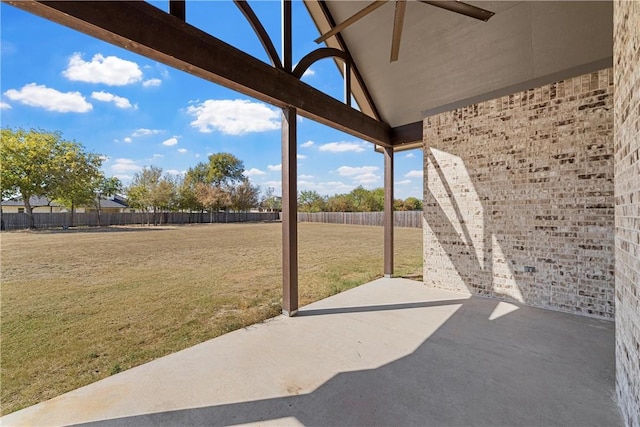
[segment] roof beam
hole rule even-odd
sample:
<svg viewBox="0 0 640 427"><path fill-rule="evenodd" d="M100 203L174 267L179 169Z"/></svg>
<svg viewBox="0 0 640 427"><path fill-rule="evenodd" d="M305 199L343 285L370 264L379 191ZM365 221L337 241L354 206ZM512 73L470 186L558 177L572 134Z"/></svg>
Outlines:
<svg viewBox="0 0 640 427"><path fill-rule="evenodd" d="M300 115L379 145L390 146L391 130L389 126L358 111L302 82L287 72L273 67L145 2L129 1L28 1L13 0L6 3L168 65L279 107L296 107Z"/></svg>

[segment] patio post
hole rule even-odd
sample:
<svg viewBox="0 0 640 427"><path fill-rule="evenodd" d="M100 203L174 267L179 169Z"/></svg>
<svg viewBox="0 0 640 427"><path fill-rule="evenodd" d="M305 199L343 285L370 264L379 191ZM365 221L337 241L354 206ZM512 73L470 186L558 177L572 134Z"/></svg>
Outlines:
<svg viewBox="0 0 640 427"><path fill-rule="evenodd" d="M393 274L394 264L394 177L394 152L392 147L384 147L384 156L384 277L390 278Z"/></svg>
<svg viewBox="0 0 640 427"><path fill-rule="evenodd" d="M282 250L283 262L283 314L290 317L296 315L298 310L298 260L297 237L297 112L296 108L289 106L283 108L282 124L282 232L283 246ZM290 0L282 0L282 58L284 70L288 72L292 72L292 5Z"/></svg>
<svg viewBox="0 0 640 427"><path fill-rule="evenodd" d="M282 250L283 262L283 314L287 316L294 316L298 309L298 272L297 229L297 118L296 109L292 107L283 108L282 125L282 236L283 246Z"/></svg>

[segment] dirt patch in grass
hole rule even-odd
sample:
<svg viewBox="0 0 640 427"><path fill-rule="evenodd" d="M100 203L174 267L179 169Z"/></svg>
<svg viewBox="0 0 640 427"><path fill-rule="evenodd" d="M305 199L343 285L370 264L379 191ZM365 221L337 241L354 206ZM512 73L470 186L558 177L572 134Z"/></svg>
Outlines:
<svg viewBox="0 0 640 427"><path fill-rule="evenodd" d="M6 414L143 363L279 314L281 309L281 224L222 224L169 227L136 227L75 230L62 232L10 232L1 234L1 326L0 370L2 414ZM299 228L299 261L300 303L304 305L380 277L383 266L383 235L380 227L300 223ZM422 269L422 234L420 229L396 229L396 274L401 275L419 275Z"/></svg>

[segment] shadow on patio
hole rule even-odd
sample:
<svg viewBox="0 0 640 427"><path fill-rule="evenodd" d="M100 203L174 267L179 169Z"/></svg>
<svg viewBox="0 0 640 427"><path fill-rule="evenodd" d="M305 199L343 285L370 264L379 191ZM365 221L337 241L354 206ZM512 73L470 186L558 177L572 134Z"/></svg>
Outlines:
<svg viewBox="0 0 640 427"><path fill-rule="evenodd" d="M251 423L285 425L621 425L614 397L614 323L427 288L420 283L402 279L381 279L302 308L299 318L279 317L265 323L237 331L111 377L3 418L2 425L77 424L91 422L99 425L223 425Z"/></svg>

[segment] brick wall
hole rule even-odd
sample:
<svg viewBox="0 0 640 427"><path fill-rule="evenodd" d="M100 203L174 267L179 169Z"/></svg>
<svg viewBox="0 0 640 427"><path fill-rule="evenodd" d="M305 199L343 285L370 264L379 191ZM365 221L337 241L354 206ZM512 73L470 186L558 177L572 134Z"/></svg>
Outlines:
<svg viewBox="0 0 640 427"><path fill-rule="evenodd" d="M429 286L518 301L535 306L607 318L614 317L613 72L612 68L426 118L424 122L424 282Z"/></svg>
<svg viewBox="0 0 640 427"><path fill-rule="evenodd" d="M616 265L615 271L616 293L616 366L617 379L616 386L619 402L626 425L631 426L640 426L640 158L640 2L626 1L614 2L614 44L615 98L615 137L614 141L615 159L615 205L616 227L615 243Z"/></svg>

